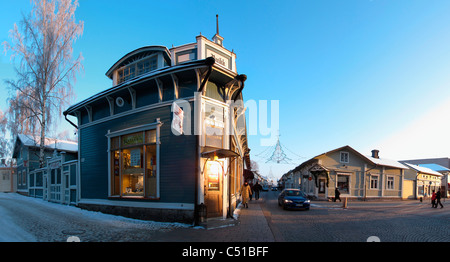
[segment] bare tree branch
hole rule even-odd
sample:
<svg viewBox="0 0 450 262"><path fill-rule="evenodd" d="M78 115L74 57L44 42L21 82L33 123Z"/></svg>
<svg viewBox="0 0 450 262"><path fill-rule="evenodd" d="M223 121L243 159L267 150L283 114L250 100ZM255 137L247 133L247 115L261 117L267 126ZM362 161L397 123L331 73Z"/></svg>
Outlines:
<svg viewBox="0 0 450 262"><path fill-rule="evenodd" d="M11 130L15 132L23 131L32 132L36 130L40 131L40 152L39 157L41 167L44 162L44 150L46 134L53 121L58 120L53 113L58 112L59 118L64 107L73 96L73 89L72 82L76 81L76 73L83 69L81 62L82 58L81 54L73 60L73 44L83 34L84 26L83 21L75 22L75 12L78 6L78 0L31 0L33 10L27 15L22 15L23 19L20 23L20 30L16 23L10 33L11 43L3 42L5 52L10 51L12 60L19 59L16 69L17 81L9 80L5 81L11 91L10 98L9 121L20 121L10 125Z"/></svg>

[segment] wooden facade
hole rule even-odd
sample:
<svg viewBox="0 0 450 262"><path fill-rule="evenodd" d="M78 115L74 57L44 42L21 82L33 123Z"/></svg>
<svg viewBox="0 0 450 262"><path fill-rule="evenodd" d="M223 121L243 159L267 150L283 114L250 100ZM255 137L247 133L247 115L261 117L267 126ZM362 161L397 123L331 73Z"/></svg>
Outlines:
<svg viewBox="0 0 450 262"><path fill-rule="evenodd" d="M17 167L15 179L15 189L18 193L32 197L41 198L48 201L66 204L76 204L78 200L77 196L78 186L77 179L78 181L78 146L75 142L46 138L45 141L45 150L44 152L46 160L43 167L40 167L39 162L40 138L28 135L18 134L15 140L13 152L13 156L16 160Z"/></svg>
<svg viewBox="0 0 450 262"><path fill-rule="evenodd" d="M294 181L291 186L299 188L309 195L318 199L333 199L336 187L340 192L342 197L357 199L402 199L403 183L407 167L394 160L385 159L378 157L378 150L373 150L371 156L364 155L349 146L344 146L324 153L304 162L286 174L284 179Z"/></svg>
<svg viewBox="0 0 450 262"><path fill-rule="evenodd" d="M113 83L112 87L67 109L64 113L66 119L79 129L79 155L80 177L79 206L88 209L143 219L167 221L196 222L205 218L231 215L236 205L238 191L244 167L250 167L242 100L242 91L246 77L236 73L235 59L236 55L223 47L222 42L213 42L199 35L194 43L168 49L161 46L147 46L130 52L116 62L106 73Z"/></svg>

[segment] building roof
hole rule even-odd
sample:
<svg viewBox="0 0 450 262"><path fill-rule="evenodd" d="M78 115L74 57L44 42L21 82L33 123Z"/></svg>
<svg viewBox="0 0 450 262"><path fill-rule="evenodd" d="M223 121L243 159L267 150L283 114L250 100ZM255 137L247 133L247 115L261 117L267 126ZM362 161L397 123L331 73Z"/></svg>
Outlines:
<svg viewBox="0 0 450 262"><path fill-rule="evenodd" d="M125 65L131 61L141 58L144 56L147 56L154 53L159 52L163 53L166 59L170 60L171 59L169 50L164 46L161 46L156 45L152 46L147 46L139 48L128 53L117 61L105 74L110 78L112 79L112 75L115 70Z"/></svg>
<svg viewBox="0 0 450 262"><path fill-rule="evenodd" d="M395 160L382 158L375 158L371 156L364 156L369 160L377 165L392 167L394 167L402 169L407 169L407 167L401 163Z"/></svg>
<svg viewBox="0 0 450 262"><path fill-rule="evenodd" d="M45 138L45 147L48 149L55 149L59 151L72 152L78 152L78 143L76 142L69 141L51 138ZM33 136L22 134L18 134L16 138L16 144L19 139L25 146L30 147L40 147L40 137L38 136Z"/></svg>
<svg viewBox="0 0 450 262"><path fill-rule="evenodd" d="M347 145L326 152L318 155L302 163L298 166L291 170L286 173L299 171L302 167L314 161L320 156L328 154L337 151L343 150L347 150L351 151L360 156L360 157L368 162L373 165L392 167L397 168L404 169L408 169L408 167L399 162L395 160L382 158L376 158L369 156L364 155L359 152L351 147Z"/></svg>
<svg viewBox="0 0 450 262"><path fill-rule="evenodd" d="M159 77L166 74L170 74L179 71L177 70L195 69L195 68L208 66L208 63L210 63L211 59L204 59L202 60L196 60L178 65L174 66L169 66L157 69L137 76L127 81L121 83L117 85L98 93L86 99L71 106L63 112L63 115L75 115L74 112L80 108L94 101L125 88L138 82L149 79Z"/></svg>
<svg viewBox="0 0 450 262"><path fill-rule="evenodd" d="M426 174L434 175L438 176L442 176L442 174L429 168L412 164L408 163L403 163L406 165L411 169L416 170L414 171Z"/></svg>
<svg viewBox="0 0 450 262"><path fill-rule="evenodd" d="M351 147L347 145L342 147L341 147L316 156L315 158L319 156L327 154L333 152L345 149L349 149L366 160L370 163L374 165L384 166L398 168L402 169L406 169L409 168L405 166L399 162L395 160L382 158L375 158L370 156L364 155L359 152Z"/></svg>
<svg viewBox="0 0 450 262"><path fill-rule="evenodd" d="M447 168L443 166L433 163L428 163L430 164L419 164L419 166L428 168L435 171L439 172L440 171L450 171L450 169Z"/></svg>

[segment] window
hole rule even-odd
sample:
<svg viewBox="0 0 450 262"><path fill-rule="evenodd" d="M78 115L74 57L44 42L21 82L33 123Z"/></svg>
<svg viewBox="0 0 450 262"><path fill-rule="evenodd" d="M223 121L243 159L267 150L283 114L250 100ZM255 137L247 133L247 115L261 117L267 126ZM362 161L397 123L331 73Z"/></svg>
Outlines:
<svg viewBox="0 0 450 262"><path fill-rule="evenodd" d="M157 198L157 182L156 171L157 165L156 142L156 130L147 130L110 138L111 177L111 196L130 197Z"/></svg>
<svg viewBox="0 0 450 262"><path fill-rule="evenodd" d="M394 187L394 177L387 177L387 189L392 189L393 191Z"/></svg>
<svg viewBox="0 0 450 262"><path fill-rule="evenodd" d="M373 189L378 189L379 181L379 176L377 175L372 175L371 177L370 184L370 188Z"/></svg>
<svg viewBox="0 0 450 262"><path fill-rule="evenodd" d="M338 174L337 179L337 186L340 192L340 193L345 194L349 194L350 190L349 189L349 180L350 176L346 174L345 175L341 174Z"/></svg>
<svg viewBox="0 0 450 262"><path fill-rule="evenodd" d="M340 152L340 162L343 163L349 163L349 153L347 152Z"/></svg>
<svg viewBox="0 0 450 262"><path fill-rule="evenodd" d="M118 84L119 84L130 79L134 77L151 71L157 69L157 58L158 57L154 56L153 57L138 61L121 68L117 71L118 73Z"/></svg>

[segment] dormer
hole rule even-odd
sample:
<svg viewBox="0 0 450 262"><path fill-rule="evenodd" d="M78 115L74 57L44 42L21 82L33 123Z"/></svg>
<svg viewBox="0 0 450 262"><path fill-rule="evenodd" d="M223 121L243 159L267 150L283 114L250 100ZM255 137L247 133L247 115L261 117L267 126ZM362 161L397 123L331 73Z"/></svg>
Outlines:
<svg viewBox="0 0 450 262"><path fill-rule="evenodd" d="M169 50L163 46L147 46L135 50L127 54L120 59L106 72L106 76L113 80L113 86L116 86L141 75L143 75L170 65L171 63L171 58Z"/></svg>

